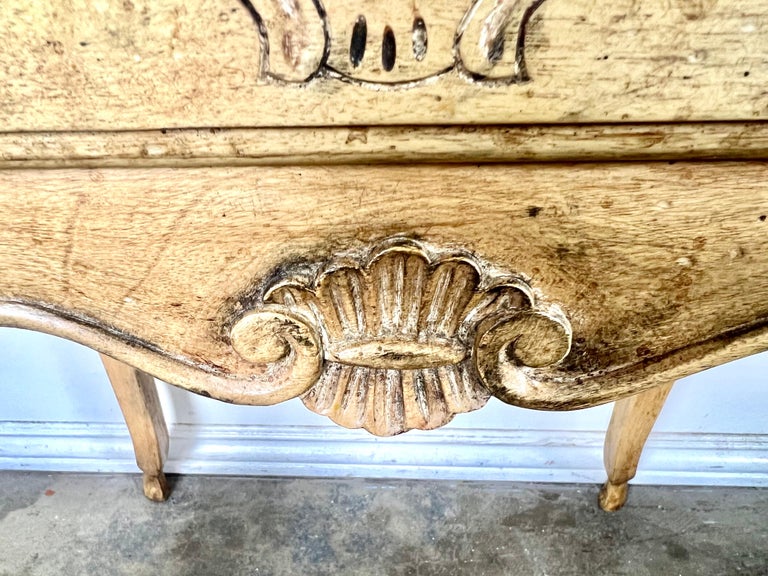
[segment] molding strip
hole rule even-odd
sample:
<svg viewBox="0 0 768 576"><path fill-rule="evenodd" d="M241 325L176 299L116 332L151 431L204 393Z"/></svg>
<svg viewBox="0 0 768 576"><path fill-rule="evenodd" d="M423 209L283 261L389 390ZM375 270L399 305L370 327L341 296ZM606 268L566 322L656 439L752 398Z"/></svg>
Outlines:
<svg viewBox="0 0 768 576"><path fill-rule="evenodd" d="M183 129L100 132L0 132L0 169L29 168L187 167L334 164L424 162L454 163L471 162L535 162L694 160L739 160L768 158L768 122L708 122L681 124L608 124L452 127L448 126L344 128Z"/></svg>
<svg viewBox="0 0 768 576"><path fill-rule="evenodd" d="M273 476L358 477L491 481L560 482L598 484L605 479L602 463L603 432L514 430L503 433L478 429L444 429L427 433L414 432L385 440L360 432L335 427L175 425L171 433L171 450L166 469L168 473ZM633 483L654 484L768 487L768 435L704 434L652 434L645 449L640 470ZM1 422L0 427L0 469L115 473L138 472L127 431L123 424Z"/></svg>

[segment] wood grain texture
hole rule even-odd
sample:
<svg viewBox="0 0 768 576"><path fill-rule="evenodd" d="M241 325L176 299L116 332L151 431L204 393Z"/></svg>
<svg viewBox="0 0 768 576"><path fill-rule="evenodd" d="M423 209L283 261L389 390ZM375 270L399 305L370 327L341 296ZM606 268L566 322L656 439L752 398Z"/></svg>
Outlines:
<svg viewBox="0 0 768 576"><path fill-rule="evenodd" d="M609 478L600 493L599 503L604 511L616 511L625 504L628 492L628 482L635 476L644 445L674 383L670 383L656 387L631 397L619 400L614 407L604 446L604 461Z"/></svg>
<svg viewBox="0 0 768 576"><path fill-rule="evenodd" d="M542 162L765 159L768 155L768 123L725 123L517 126L467 126L318 128L208 129L151 130L122 132L0 133L0 168L27 168L188 167L278 165L316 165L394 163Z"/></svg>
<svg viewBox="0 0 768 576"><path fill-rule="evenodd" d="M270 42L269 60L264 57L263 32L246 5L238 0L202 0L181 4L173 0L118 0L27 3L21 0L7 0L0 11L0 29L4 47L0 59L0 123L6 131L101 130L196 127L472 124L764 120L768 117L764 29L768 24L768 14L757 0L666 0L598 2L591 0L547 0L534 12L524 37L528 82L488 82L455 66L443 74L394 86L367 82L387 73L362 67L374 76L346 80L327 72L314 75L310 81L286 82L269 75L266 62L305 74L307 52L320 38L316 21L297 26L274 14L266 19L280 39ZM383 32L390 27L398 49L392 79L413 78L415 68L431 71L452 60L462 17L476 8L481 13L489 2L452 2L433 12L420 7L429 41L425 57L418 61L411 47L415 17L412 5L400 2L327 1L328 63L349 61L349 35L361 13L369 21L368 52L381 58ZM502 18L512 36L503 35L506 45L514 44L518 27ZM499 65L515 68L506 49ZM467 44L478 50L481 34ZM263 11L278 4L264 0ZM296 0L287 4L302 6L310 3Z"/></svg>
<svg viewBox="0 0 768 576"><path fill-rule="evenodd" d="M435 245L465 249L496 265L522 274L533 288L561 306L573 328L573 350L558 368L537 371L539 385L508 396L507 401L536 408L572 409L601 403L679 378L709 366L768 348L768 200L764 162L733 163L330 167L268 167L192 169L14 170L0 172L0 184L12 193L0 195L0 208L5 215L0 242L2 323L66 335L170 382L231 401L266 405L280 400L260 379L262 368L239 357L227 337L239 301L256 292L286 262L318 262L394 235L416 237Z"/></svg>
<svg viewBox="0 0 768 576"><path fill-rule="evenodd" d="M168 432L153 377L124 363L102 354L101 358L123 414L133 443L137 464L143 472L143 488L145 496L151 500L164 501L170 492L163 470L163 466L168 454L169 444Z"/></svg>

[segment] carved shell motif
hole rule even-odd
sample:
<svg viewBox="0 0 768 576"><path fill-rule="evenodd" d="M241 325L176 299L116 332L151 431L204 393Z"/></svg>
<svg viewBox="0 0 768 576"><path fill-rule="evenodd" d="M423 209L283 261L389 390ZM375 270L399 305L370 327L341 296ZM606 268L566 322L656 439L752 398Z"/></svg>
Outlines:
<svg viewBox="0 0 768 576"><path fill-rule="evenodd" d="M391 436L412 429L432 429L448 423L454 415L483 407L492 392L502 397L527 382L518 365L543 366L559 361L570 348L570 332L565 319L535 311L532 290L523 280L512 275L490 274L482 263L471 255L440 252L411 241L395 240L375 248L367 258L332 260L313 279L284 278L267 289L263 298L266 307L276 307L289 311L292 318L310 318L321 340L323 364L315 383L302 396L303 404L346 428L363 428L376 435ZM554 344L527 341L520 330L541 336ZM276 343L268 349L280 350Z"/></svg>

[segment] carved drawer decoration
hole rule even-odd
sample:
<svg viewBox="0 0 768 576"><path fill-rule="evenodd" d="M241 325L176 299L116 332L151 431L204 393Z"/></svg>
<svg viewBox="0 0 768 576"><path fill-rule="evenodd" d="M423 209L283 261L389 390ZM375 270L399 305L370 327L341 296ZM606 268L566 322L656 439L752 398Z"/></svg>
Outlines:
<svg viewBox="0 0 768 576"><path fill-rule="evenodd" d="M243 314L230 331L233 346L247 361L275 363L275 377L284 377L308 408L348 428L362 428L382 437L413 429L433 429L448 423L454 415L479 409L493 393L504 399L505 392L531 385L532 370L558 363L570 350L571 332L567 319L557 307L537 307L531 287L520 276L500 272L470 254L437 250L413 241L400 239L385 241L360 258L342 257L326 262L314 275L281 275L267 286L260 306Z"/></svg>
<svg viewBox="0 0 768 576"><path fill-rule="evenodd" d="M357 3L341 3L335 0L241 0L255 22L262 47L260 69L263 76L285 82L307 82L320 75L365 85L405 86L435 78L455 70L468 81L488 80L515 83L529 81L524 52L527 25L544 0L476 0L470 4L448 0L438 0L418 6L399 2L384 3L377 0L362 0Z"/></svg>

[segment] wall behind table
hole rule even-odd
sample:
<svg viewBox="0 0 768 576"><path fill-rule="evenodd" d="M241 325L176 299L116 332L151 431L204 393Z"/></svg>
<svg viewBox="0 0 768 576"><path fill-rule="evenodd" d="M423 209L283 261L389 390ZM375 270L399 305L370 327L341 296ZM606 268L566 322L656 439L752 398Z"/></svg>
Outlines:
<svg viewBox="0 0 768 576"><path fill-rule="evenodd" d="M273 407L247 407L224 404L159 383L161 399L171 431L171 454L166 468L169 472L280 475L390 477L575 482L603 482L602 443L612 405L566 413L539 412L510 407L493 400L479 412L457 416L450 425L433 432L411 432L391 439L378 439L362 431L345 430L306 410L298 399ZM0 328L0 469L105 472L136 472L131 445L117 404L95 351L57 338L16 329ZM767 352L681 380L673 390L647 446L636 483L768 486L768 388L765 384L768 356Z"/></svg>

